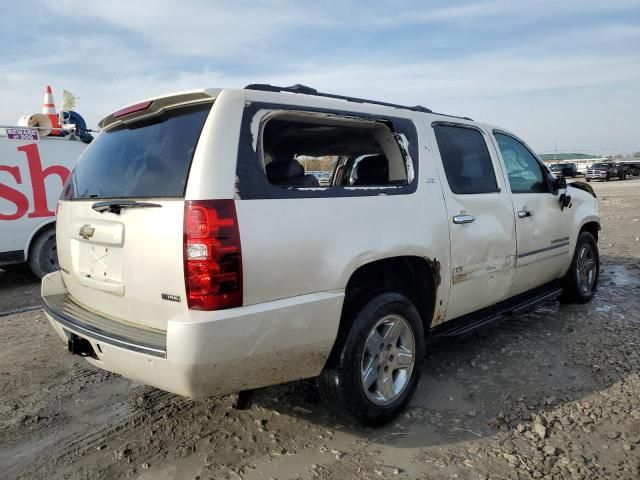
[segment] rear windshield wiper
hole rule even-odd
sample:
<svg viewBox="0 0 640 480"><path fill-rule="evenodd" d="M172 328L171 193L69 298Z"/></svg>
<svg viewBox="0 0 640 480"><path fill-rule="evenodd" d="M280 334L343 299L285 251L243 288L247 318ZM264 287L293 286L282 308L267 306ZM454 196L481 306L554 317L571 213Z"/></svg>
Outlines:
<svg viewBox="0 0 640 480"><path fill-rule="evenodd" d="M120 214L122 209L131 208L139 208L162 207L162 205L154 203L146 202L140 202L129 200L113 200L107 201L97 202L92 205L92 209L100 213L103 213L107 211L113 213Z"/></svg>

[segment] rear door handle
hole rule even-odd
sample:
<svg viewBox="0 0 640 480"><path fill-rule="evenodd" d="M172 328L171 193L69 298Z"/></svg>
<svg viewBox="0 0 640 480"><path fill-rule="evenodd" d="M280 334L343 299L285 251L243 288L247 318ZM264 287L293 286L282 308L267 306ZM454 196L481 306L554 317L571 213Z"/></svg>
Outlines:
<svg viewBox="0 0 640 480"><path fill-rule="evenodd" d="M518 211L518 217L520 218L524 218L533 216L533 212L525 208L525 209Z"/></svg>
<svg viewBox="0 0 640 480"><path fill-rule="evenodd" d="M453 217L453 223L456 224L467 224L473 222L475 219L475 217L471 215L465 215L467 214L463 215L457 215Z"/></svg>

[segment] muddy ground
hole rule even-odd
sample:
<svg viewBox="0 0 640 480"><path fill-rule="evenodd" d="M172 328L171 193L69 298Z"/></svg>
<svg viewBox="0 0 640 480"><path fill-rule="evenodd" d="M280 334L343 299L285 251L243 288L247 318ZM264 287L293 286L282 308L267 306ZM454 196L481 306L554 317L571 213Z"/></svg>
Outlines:
<svg viewBox="0 0 640 480"><path fill-rule="evenodd" d="M69 355L38 310L0 316L0 478L279 479L366 479L370 478L479 479L556 478L585 479L640 478L640 180L596 184L604 228L600 241L603 267L598 295L591 304L567 306L552 302L466 339L431 344L419 390L405 415L392 425L374 431L336 422L319 400L311 381L259 390L252 409L240 412L232 408L234 397L196 401L174 396L92 368L80 358ZM37 304L38 284L31 276L0 273L0 312Z"/></svg>

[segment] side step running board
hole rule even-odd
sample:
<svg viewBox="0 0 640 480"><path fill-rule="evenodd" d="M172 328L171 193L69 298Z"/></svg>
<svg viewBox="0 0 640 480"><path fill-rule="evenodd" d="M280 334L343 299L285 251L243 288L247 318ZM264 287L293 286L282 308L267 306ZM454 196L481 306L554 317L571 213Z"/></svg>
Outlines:
<svg viewBox="0 0 640 480"><path fill-rule="evenodd" d="M432 336L439 338L446 337L454 337L465 336L479 329L496 323L514 314L517 314L531 309L539 304L557 297L561 294L562 289L555 287L554 288L536 292L532 297L528 295L515 303L512 301L508 301L493 307L466 315L435 327L432 331Z"/></svg>

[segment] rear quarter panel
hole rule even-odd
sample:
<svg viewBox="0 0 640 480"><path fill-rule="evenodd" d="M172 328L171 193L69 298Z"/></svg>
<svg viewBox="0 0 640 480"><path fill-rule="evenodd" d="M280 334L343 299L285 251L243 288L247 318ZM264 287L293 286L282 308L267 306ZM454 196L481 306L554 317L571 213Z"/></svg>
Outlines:
<svg viewBox="0 0 640 480"><path fill-rule="evenodd" d="M425 140L424 126L419 114L405 110L355 104L296 95L282 95L251 91L252 98L243 98L240 91L222 91L213 108L220 117L211 119L206 138L202 139L192 171L199 171L201 185L188 187L187 198L235 198L242 246L244 305L250 305L312 293L343 290L353 272L361 266L376 260L397 256L410 255L436 260L440 263L441 285L449 285L449 233L442 193L429 144ZM411 194L395 195L380 194L367 196L248 200L240 199L236 190L235 164L230 157L237 155L239 127L244 105L252 101L280 103L291 102L293 106L330 109L337 114L355 111L406 118L413 122L417 131L418 156L419 168L417 190ZM446 305L447 289L439 288L437 303L443 298Z"/></svg>

